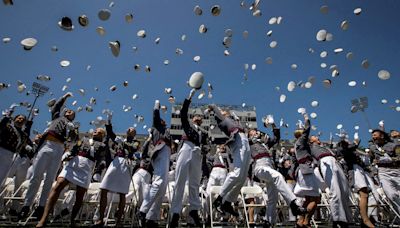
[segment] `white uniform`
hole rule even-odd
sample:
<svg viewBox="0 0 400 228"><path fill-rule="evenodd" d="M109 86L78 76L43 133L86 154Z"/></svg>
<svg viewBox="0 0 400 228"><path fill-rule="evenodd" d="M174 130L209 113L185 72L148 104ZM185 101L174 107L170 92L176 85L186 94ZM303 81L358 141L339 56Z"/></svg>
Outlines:
<svg viewBox="0 0 400 228"><path fill-rule="evenodd" d="M399 214L400 212L400 190L399 192L400 186L400 168L389 168L379 167L379 169L378 173L380 182L383 189L388 199L392 202L394 207Z"/></svg>
<svg viewBox="0 0 400 228"><path fill-rule="evenodd" d="M134 191L130 191L127 196L127 201L128 201L132 200L132 196L135 202L137 207L140 208L145 196L149 190L150 186L151 175L150 174L146 169L140 168L134 173L133 178L133 183Z"/></svg>
<svg viewBox="0 0 400 228"><path fill-rule="evenodd" d="M278 202L278 193L281 193L288 206L294 200L296 200L296 197L293 192L290 186L286 183L285 179L282 174L273 168L273 163L271 159L267 157L263 157L255 161L254 175L261 180L266 182L267 186L267 192L268 198L266 214L266 218L271 224L275 224L277 215L276 206Z"/></svg>
<svg viewBox="0 0 400 228"><path fill-rule="evenodd" d="M152 183L150 188L145 197L140 209L141 212L146 213L146 220L160 220L160 210L162 203L166 190L168 183L168 174L170 158L170 146L164 146L158 153L155 158L151 159L153 170L154 168L153 174Z"/></svg>
<svg viewBox="0 0 400 228"><path fill-rule="evenodd" d="M171 212L176 214L180 214L182 209L182 202L186 181L188 181L189 193L189 202L190 204L189 211L195 210L199 210L201 208L201 204L199 196L199 189L201 180L202 172L201 165L202 159L202 155L200 147L195 146L192 142L185 140L183 145L179 152L175 172L175 186L173 198L171 208Z"/></svg>
<svg viewBox="0 0 400 228"><path fill-rule="evenodd" d="M2 182L4 182L8 175L10 169L13 163L14 159L14 153L2 147L0 147L0 188L4 183Z"/></svg>
<svg viewBox="0 0 400 228"><path fill-rule="evenodd" d="M333 221L350 222L352 217L350 210L350 197L349 195L350 191L347 179L342 169L333 156L327 156L320 159L320 166L321 172L326 184L329 188L330 191L329 198L331 214Z"/></svg>
<svg viewBox="0 0 400 228"><path fill-rule="evenodd" d="M63 169L59 175L59 177L63 177L71 183L75 185L79 186L83 188L88 189L90 182L91 182L92 172L94 168L94 162L89 159L85 157L79 155L72 158Z"/></svg>
<svg viewBox="0 0 400 228"><path fill-rule="evenodd" d="M45 172L46 174L40 198L39 206L45 206L51 188L56 176L61 163L61 159L64 151L64 144L47 140L46 140L41 147L33 164L33 171L28 188L26 196L24 203L24 206L30 206L32 205L44 174Z"/></svg>
<svg viewBox="0 0 400 228"><path fill-rule="evenodd" d="M210 190L212 186L222 186L225 181L226 177L228 172L226 168L218 167L213 167L211 171L209 181L208 179L206 191L209 196L211 190Z"/></svg>
<svg viewBox="0 0 400 228"><path fill-rule="evenodd" d="M18 155L16 155L16 157L13 162L8 175L10 178L14 178L14 191L16 191L26 179L27 173L30 166L30 159L27 157L22 157ZM12 209L16 209L19 203L16 199L13 202ZM20 194L19 194L15 196L20 196ZM22 191L18 192L21 193L21 192Z"/></svg>
<svg viewBox="0 0 400 228"><path fill-rule="evenodd" d="M220 194L223 198L223 202L226 201L231 202L236 202L242 186L245 183L249 168L251 157L249 142L247 136L243 133L240 132L235 134L234 138L234 142L230 143L230 151L232 155L233 161L233 171L228 173L227 177L221 189Z"/></svg>
<svg viewBox="0 0 400 228"><path fill-rule="evenodd" d="M99 188L101 189L105 189L112 192L119 193L127 194L129 191L129 186L131 182L132 175L131 173L132 171L130 165L126 164L128 159L121 157L115 157L111 164L109 166L103 178Z"/></svg>

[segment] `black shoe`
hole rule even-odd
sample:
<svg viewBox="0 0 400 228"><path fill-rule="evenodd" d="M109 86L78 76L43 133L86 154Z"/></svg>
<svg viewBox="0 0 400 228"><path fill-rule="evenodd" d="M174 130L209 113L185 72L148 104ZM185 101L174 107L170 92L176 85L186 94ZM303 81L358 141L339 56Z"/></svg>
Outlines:
<svg viewBox="0 0 400 228"><path fill-rule="evenodd" d="M265 220L266 221L263 221L262 227L265 228L271 228L272 226L270 222Z"/></svg>
<svg viewBox="0 0 400 228"><path fill-rule="evenodd" d="M36 208L32 216L32 217L36 217L38 221L39 220L42 218L44 212L44 208L43 206L40 206L36 207Z"/></svg>
<svg viewBox="0 0 400 228"><path fill-rule="evenodd" d="M238 212L236 212L232 206L232 203L227 201L225 201L221 207L220 207L223 212L226 212L232 215L233 216L237 217L239 216Z"/></svg>
<svg viewBox="0 0 400 228"><path fill-rule="evenodd" d="M222 197L220 195L214 200L213 205L213 207L217 209L220 213L223 213L221 209L220 208L221 204L222 206Z"/></svg>
<svg viewBox="0 0 400 228"><path fill-rule="evenodd" d="M29 206L23 206L18 216L18 219L21 220L27 218L29 216L30 208Z"/></svg>
<svg viewBox="0 0 400 228"><path fill-rule="evenodd" d="M197 210L193 210L189 212L189 214L192 218L195 226L198 227L202 226L200 218L198 214L198 211Z"/></svg>
<svg viewBox="0 0 400 228"><path fill-rule="evenodd" d="M154 228L158 227L158 223L156 221L152 220L147 220L146 223L146 227L150 228Z"/></svg>
<svg viewBox="0 0 400 228"><path fill-rule="evenodd" d="M138 215L139 221L139 227L145 227L146 225L146 213L142 212L139 211Z"/></svg>
<svg viewBox="0 0 400 228"><path fill-rule="evenodd" d="M58 214L58 215L54 217L54 221L60 220L61 219L65 216L66 216L70 213L68 209L66 208L64 209L59 213L61 214Z"/></svg>
<svg viewBox="0 0 400 228"><path fill-rule="evenodd" d="M179 224L179 218L180 218L179 214L174 213L172 216L169 226L169 228L177 228Z"/></svg>
<svg viewBox="0 0 400 228"><path fill-rule="evenodd" d="M297 205L295 200L293 200L290 204L290 208L294 216L303 215L306 213L306 209L302 207L300 207Z"/></svg>
<svg viewBox="0 0 400 228"><path fill-rule="evenodd" d="M18 212L14 209L10 209L8 212L9 215L13 217L14 217L18 216Z"/></svg>

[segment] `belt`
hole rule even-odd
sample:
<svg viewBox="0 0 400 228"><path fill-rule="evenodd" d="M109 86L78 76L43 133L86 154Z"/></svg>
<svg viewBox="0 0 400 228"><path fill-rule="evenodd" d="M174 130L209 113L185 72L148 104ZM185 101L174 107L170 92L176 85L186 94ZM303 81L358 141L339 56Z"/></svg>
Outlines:
<svg viewBox="0 0 400 228"><path fill-rule="evenodd" d="M261 158L267 157L271 158L272 156L268 153L262 153L258 154L252 158L255 160L257 160Z"/></svg>
<svg viewBox="0 0 400 228"><path fill-rule="evenodd" d="M235 133L239 132L244 133L244 130L243 129L238 127L233 127L235 128L228 129L229 133L232 133L230 134Z"/></svg>
<svg viewBox="0 0 400 228"><path fill-rule="evenodd" d="M388 168L400 168L400 161L392 161L394 162L384 163L380 163L376 164L379 166L377 167Z"/></svg>
<svg viewBox="0 0 400 228"><path fill-rule="evenodd" d="M166 141L162 139L160 139L153 144L154 146L157 145L162 144L160 143L165 143L166 145Z"/></svg>
<svg viewBox="0 0 400 228"><path fill-rule="evenodd" d="M47 133L46 140L52 141L55 142L64 143L65 139L64 141L64 138L55 132L53 131L48 131Z"/></svg>
<svg viewBox="0 0 400 228"><path fill-rule="evenodd" d="M317 160L321 160L319 159L330 156L334 156L331 154L333 153L328 152L320 154L317 158Z"/></svg>
<svg viewBox="0 0 400 228"><path fill-rule="evenodd" d="M309 161L312 161L312 158L309 156L302 158L297 161L299 164L303 164Z"/></svg>
<svg viewBox="0 0 400 228"><path fill-rule="evenodd" d="M95 162L95 158L94 157L89 155L88 152L83 151L79 151L78 154L78 156L85 157L94 162Z"/></svg>
<svg viewBox="0 0 400 228"><path fill-rule="evenodd" d="M227 168L223 165L217 165L219 164L212 166L214 167L223 168Z"/></svg>
<svg viewBox="0 0 400 228"><path fill-rule="evenodd" d="M188 141L196 145L196 143L191 140L186 136L182 136L181 139L181 140L186 141Z"/></svg>
<svg viewBox="0 0 400 228"><path fill-rule="evenodd" d="M297 182L294 180L287 180L285 181L289 184L293 184Z"/></svg>
<svg viewBox="0 0 400 228"><path fill-rule="evenodd" d="M47 138L46 136L45 140L54 142L63 144L63 141L60 140L52 135L47 135Z"/></svg>

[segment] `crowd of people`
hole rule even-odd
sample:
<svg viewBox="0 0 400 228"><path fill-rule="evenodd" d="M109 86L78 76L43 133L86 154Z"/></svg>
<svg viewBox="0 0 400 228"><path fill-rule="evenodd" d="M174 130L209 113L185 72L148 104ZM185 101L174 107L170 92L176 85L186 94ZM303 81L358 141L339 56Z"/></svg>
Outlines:
<svg viewBox="0 0 400 228"><path fill-rule="evenodd" d="M305 121L294 132L295 141L292 148L278 148L281 140L280 130L271 115L264 120L265 129L271 128L271 136L259 129L247 128L230 110L223 110L215 105L208 105L208 113L213 112L219 128L228 138L223 144L215 145L202 125L203 114L188 115L191 100L196 91L192 89L188 97L184 100L180 114L184 134L180 140L173 140L166 123L160 116L160 102L155 100L152 126L144 143L137 140L135 127L128 128L124 137L115 135L112 126L112 112L107 113L107 123L104 128L97 128L89 135L79 134L79 127L74 125L75 111L64 107L64 103L73 94L67 93L54 104L51 111L51 122L43 133L31 137L30 132L34 116L14 115L15 105L4 111L0 124L0 182L4 187L7 177L14 178L14 189L18 189L24 181L28 182L22 205L16 200L7 207L9 215L21 220L34 216L38 222L36 227L44 227L51 217L55 218L54 208L67 185L74 186L74 200L71 212L63 210L61 216L69 214L72 227L76 225L76 220L81 210L87 190L92 183L99 183L98 213L93 220L93 227L104 227L109 193L116 193L119 197L115 218L116 225L122 225L128 200L135 202L134 211L128 215L135 216L140 227L156 227L163 218L170 227L178 227L186 217L190 225L199 227L210 222L213 214L218 213L229 221L242 213L237 204L243 186L261 186L266 202L264 210L248 210L250 221L254 221L258 213L265 228L275 226L278 216L277 204L281 196L289 211L286 219L294 222L297 227L311 227L312 216L318 217L318 206L321 202L321 194L327 194L329 215L334 227L346 227L356 221L350 200L354 192L359 195L358 206L360 224L364 227L374 227L381 220L377 210L369 210L384 194L395 213L400 213L400 133L394 129L388 135L382 127L372 131L368 148L361 149L357 132L351 141L349 135L341 134L338 142L322 143L317 135L312 135L310 119L305 111L301 113ZM169 205L167 215L160 209L166 200L167 190L172 192L166 201ZM213 186L221 186L219 193L212 197L211 190ZM245 199L250 205L257 200L251 197ZM213 200L210 206L209 196Z"/></svg>

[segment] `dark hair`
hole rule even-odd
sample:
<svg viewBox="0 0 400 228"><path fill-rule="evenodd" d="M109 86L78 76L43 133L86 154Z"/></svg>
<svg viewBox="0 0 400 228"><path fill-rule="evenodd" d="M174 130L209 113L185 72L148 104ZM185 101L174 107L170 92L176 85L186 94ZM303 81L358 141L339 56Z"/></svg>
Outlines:
<svg viewBox="0 0 400 228"><path fill-rule="evenodd" d="M26 116L22 114L19 114L15 116L13 120L16 120L17 118L22 116L26 121L27 117Z"/></svg>

